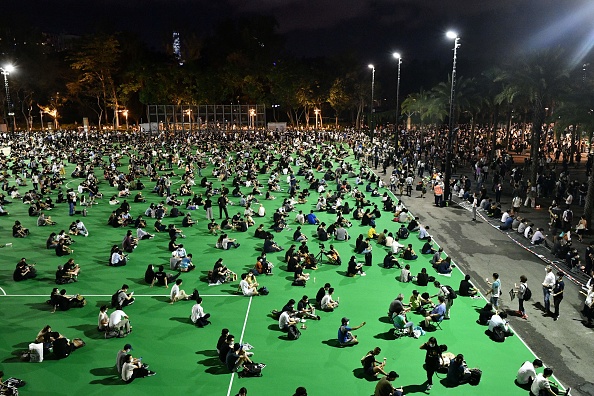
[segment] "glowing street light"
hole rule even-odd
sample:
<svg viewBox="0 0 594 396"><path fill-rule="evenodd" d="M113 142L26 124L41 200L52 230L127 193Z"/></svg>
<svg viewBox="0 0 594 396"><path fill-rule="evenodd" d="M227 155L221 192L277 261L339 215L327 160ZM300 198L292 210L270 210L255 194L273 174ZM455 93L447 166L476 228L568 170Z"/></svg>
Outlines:
<svg viewBox="0 0 594 396"><path fill-rule="evenodd" d="M447 203L450 199L451 191L450 185L452 155L453 147L454 125L454 105L455 95L456 73L457 50L460 46L459 42L460 38L457 33L449 30L446 34L447 38L454 40L453 59L453 66L451 78L451 91L450 96L449 119L449 126L446 157L445 183L444 190L445 200Z"/></svg>
<svg viewBox="0 0 594 396"><path fill-rule="evenodd" d="M9 83L8 78L9 74L15 70L14 66L10 64L6 64L4 67L0 67L0 71L4 77L5 87L6 99L7 103L8 111L7 115L5 115L5 119L7 124L9 123L9 117L12 116L13 120L11 127L11 130L14 134L15 126L15 122L14 106L11 100L9 87Z"/></svg>
<svg viewBox="0 0 594 396"><path fill-rule="evenodd" d="M374 123L373 115L374 111L374 92L375 72L375 68L373 64L369 64L368 67L372 70L371 91L371 96L370 117L370 136L373 141Z"/></svg>
<svg viewBox="0 0 594 396"><path fill-rule="evenodd" d="M130 129L129 128L128 121L128 115L129 111L126 109L122 111L123 116L124 115L126 122L126 130Z"/></svg>
<svg viewBox="0 0 594 396"><path fill-rule="evenodd" d="M395 146L398 150L399 127L399 92L401 73L401 68L402 58L400 53L394 51L393 57L398 60L397 84L396 101L396 112L395 135Z"/></svg>

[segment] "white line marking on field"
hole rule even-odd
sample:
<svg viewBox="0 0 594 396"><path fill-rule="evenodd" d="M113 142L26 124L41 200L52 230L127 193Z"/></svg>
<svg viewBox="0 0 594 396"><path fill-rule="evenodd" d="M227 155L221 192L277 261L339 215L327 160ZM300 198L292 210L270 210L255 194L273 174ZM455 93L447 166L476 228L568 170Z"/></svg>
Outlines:
<svg viewBox="0 0 594 396"><path fill-rule="evenodd" d="M250 298L246 312L246 313L242 330L240 338L240 344L243 343L243 339L246 327L249 314L253 297L250 297ZM228 389L227 396L230 396L231 391L235 375L234 371L231 376L231 377Z"/></svg>

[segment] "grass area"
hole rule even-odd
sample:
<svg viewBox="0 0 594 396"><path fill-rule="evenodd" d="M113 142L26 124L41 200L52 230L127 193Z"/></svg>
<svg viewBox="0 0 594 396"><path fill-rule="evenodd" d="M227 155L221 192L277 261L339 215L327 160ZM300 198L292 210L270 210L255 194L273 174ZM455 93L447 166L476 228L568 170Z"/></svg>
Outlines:
<svg viewBox="0 0 594 396"><path fill-rule="evenodd" d="M182 275L184 289L189 293L196 287L204 297L203 307L210 313L213 325L198 329L189 322L191 302L167 303L169 289L148 287L143 278L147 263L169 265L168 236L160 233L152 240L141 241L126 267L107 267L110 246L121 243L127 229L115 229L105 224L113 208L105 198L88 209L88 217L69 217L67 204L59 204L49 213L56 222L56 226L36 227L36 218L27 216L27 207L17 201L7 206L11 216L1 218L0 241L14 245L0 250L0 286L8 296L0 296L0 353L1 367L7 375L24 379L28 384L21 390L28 395L73 394L99 395L104 393L157 395L169 392L220 395L235 394L241 386L246 386L251 395L290 394L298 386L306 386L310 395L323 395L339 389L346 395L370 395L376 384L363 378L360 359L369 350L378 345L388 360L386 370L396 370L401 376L395 383L410 393L425 391L424 354L418 347L429 337L393 339L386 313L390 302L401 292L407 300L414 288L436 294L437 289L431 285L426 288L398 282L400 270L380 268L386 250L374 245L373 267L366 267L367 277L346 278L346 263L353 253L354 238L368 231L357 222L349 230L353 242L333 242L343 258L343 266L321 265L304 288L291 286L292 274L285 271L284 252L267 256L276 266L273 276L262 276L257 280L271 291L269 295L249 299L235 294L237 282L209 287L204 278L220 256L230 269L239 274L253 267L263 243L254 237L252 227L247 233L231 232L241 244L241 248L224 251L213 248L216 237L207 234L205 211L199 208L192 216L199 223L186 231L187 237L183 242L188 252L193 253L197 271ZM480 387L444 388L436 378L433 394L446 395L519 395L528 393L513 384L517 368L533 356L516 336L501 344L494 343L484 334L485 328L476 324L477 310L485 301L457 298L452 309L452 320L442 322L443 329L431 333L452 352L464 354L469 365L484 370ZM87 296L87 307L52 314L45 302L53 286L56 267L66 261L45 248L45 241L50 232L65 229L76 218L83 220L90 232L88 239L77 235L72 257L83 267L78 282L64 286L70 294L79 293ZM341 304L334 313L321 313L321 321L309 321L299 341L288 341L269 314L272 309L280 309L290 297L298 301L304 293L312 297L325 282L331 283ZM254 345L254 360L267 364L262 378L240 379L232 375L218 363L215 348L220 329L228 327L238 340L244 331L243 341ZM83 338L88 344L63 361L47 360L40 364L20 362L17 354L26 348L46 323L69 338ZM126 339L105 339L95 328L99 309L123 283L128 283L138 302L124 310L129 314L134 330ZM132 343L134 356L142 356L158 376L138 380L126 387L116 376L114 365L116 353L126 343ZM342 316L349 317L353 326L365 320L368 324L356 332L361 342L356 347L338 348L335 341ZM12 281L13 267L21 256L36 264L39 274L36 279L17 283ZM155 184L145 179L147 204L131 204L133 217L143 213L150 203L163 200L150 192ZM267 211L266 227L272 224L272 213L282 202L287 191L276 193L278 200L262 201ZM32 233L26 240L11 237L11 225L18 218ZM377 220L378 233L385 228L395 233L398 226L387 213ZM274 234L276 241L287 249L291 245L292 230ZM424 266L432 273L428 255L410 263L414 275ZM462 276L456 269L451 278L437 278L457 289ZM104 181L99 188L107 198L116 192ZM407 240L418 253L422 245L413 233ZM307 203L296 207L307 213L315 203L315 193ZM319 218L329 224L336 216L317 212ZM318 241L310 237L310 252L318 253ZM229 206L229 215L244 211L240 206ZM79 180L67 178L67 186L76 188ZM315 232L315 226L303 226L307 236ZM181 226L181 218L163 220ZM409 315L416 325L421 319L419 315ZM210 177L217 188L220 184L217 179ZM268 176L260 175L264 185ZM211 175L209 167L203 174ZM378 204L381 198L371 198Z"/></svg>

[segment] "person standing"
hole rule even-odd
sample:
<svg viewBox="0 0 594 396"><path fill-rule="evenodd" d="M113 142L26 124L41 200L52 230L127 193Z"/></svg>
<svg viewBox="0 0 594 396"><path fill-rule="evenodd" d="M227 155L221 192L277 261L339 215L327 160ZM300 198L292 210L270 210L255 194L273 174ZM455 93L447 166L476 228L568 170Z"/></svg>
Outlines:
<svg viewBox="0 0 594 396"><path fill-rule="evenodd" d="M426 350L425 363L425 368L427 375L427 386L426 390L429 391L432 387L433 383L432 379L435 372L439 369L440 365L440 359L442 352L440 346L439 346L435 337L430 337L428 341L420 346L420 349Z"/></svg>
<svg viewBox="0 0 594 396"><path fill-rule="evenodd" d="M515 285L516 290L517 288L518 305L518 309L517 313L520 315L522 319L527 319L527 317L524 306L524 299L526 291L528 288L527 282L527 278L525 275L521 275L520 278L520 285Z"/></svg>
<svg viewBox="0 0 594 396"><path fill-rule="evenodd" d="M438 182L434 185L433 190L434 190L435 206L440 207L441 207L443 195L443 188L441 182Z"/></svg>
<svg viewBox="0 0 594 396"><path fill-rule="evenodd" d="M489 282L487 278L487 284L490 286L490 290L486 294L486 296L491 295L490 301L497 314L499 311L499 298L501 295L501 282L499 278L499 273L493 273L493 282Z"/></svg>
<svg viewBox="0 0 594 396"><path fill-rule="evenodd" d="M206 199L204 202L204 208L206 212L206 216L207 220L213 220L214 218L212 207L212 201L210 197L210 194L208 194Z"/></svg>
<svg viewBox="0 0 594 396"><path fill-rule="evenodd" d="M554 321L557 321L559 316L559 308L560 304L563 299L564 287L564 283L563 279L564 275L560 270L557 274L557 278L554 286L552 292L554 303L554 310L553 317Z"/></svg>
<svg viewBox="0 0 594 396"><path fill-rule="evenodd" d="M543 288L544 304L544 309L546 314L551 314L550 305L550 300L551 292L555 284L555 277L552 271L552 267L550 265L546 267L546 273L544 281L542 283Z"/></svg>
<svg viewBox="0 0 594 396"><path fill-rule="evenodd" d="M228 200L225 194L223 194L218 198L217 203L219 207L220 220L222 217L223 211L225 214L225 218L229 218L227 207Z"/></svg>
<svg viewBox="0 0 594 396"><path fill-rule="evenodd" d="M478 199L475 192L474 194L473 192L472 213L472 217L473 215L472 221L477 221L476 219L476 215L478 203Z"/></svg>

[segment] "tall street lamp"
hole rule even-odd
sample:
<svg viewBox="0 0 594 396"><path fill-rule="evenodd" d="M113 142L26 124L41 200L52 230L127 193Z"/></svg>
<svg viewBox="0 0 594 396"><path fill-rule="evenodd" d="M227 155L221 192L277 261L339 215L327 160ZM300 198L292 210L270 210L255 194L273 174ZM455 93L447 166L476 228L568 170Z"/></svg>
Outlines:
<svg viewBox="0 0 594 396"><path fill-rule="evenodd" d="M395 135L395 146L396 150L398 149L399 129L399 115L400 111L399 104L399 91L401 75L401 67L402 59L400 53L394 51L393 57L398 60L397 84L396 101L396 112Z"/></svg>
<svg viewBox="0 0 594 396"><path fill-rule="evenodd" d="M8 117L13 116L13 121L11 127L12 134L14 133L15 127L15 120L14 107L10 95L8 77L11 72L14 71L14 66L9 64L8 64L3 67L0 67L0 70L4 77L6 97L8 112L5 116L5 120L7 124L10 122Z"/></svg>
<svg viewBox="0 0 594 396"><path fill-rule="evenodd" d="M457 33L451 31L447 31L446 36L451 39L454 39L453 60L453 66L451 78L451 91L450 96L449 119L449 125L447 146L446 155L445 184L444 188L445 202L449 202L451 192L450 179L451 179L453 148L454 124L454 107L456 76L456 70L457 50L460 45L459 42L460 38Z"/></svg>
<svg viewBox="0 0 594 396"><path fill-rule="evenodd" d="M370 117L370 137L373 141L374 125L374 93L375 71L375 69L374 64L370 64L369 63L368 68L372 69L371 91L371 96Z"/></svg>

